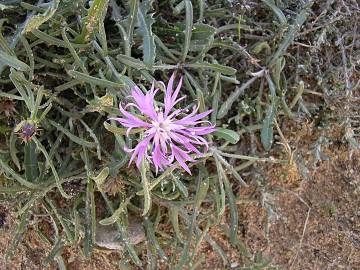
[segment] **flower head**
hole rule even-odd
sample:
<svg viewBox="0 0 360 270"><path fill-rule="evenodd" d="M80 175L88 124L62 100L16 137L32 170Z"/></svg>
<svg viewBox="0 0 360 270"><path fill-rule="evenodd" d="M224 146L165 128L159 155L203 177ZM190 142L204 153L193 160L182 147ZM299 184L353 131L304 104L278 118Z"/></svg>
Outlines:
<svg viewBox="0 0 360 270"><path fill-rule="evenodd" d="M162 170L177 161L190 175L190 169L185 162L196 162L189 154L195 153L201 156L202 154L198 148L203 146L207 150L209 145L203 136L212 132L216 129L209 121L201 120L212 112L212 109L198 114L199 106L194 106L192 112L187 114L187 110L183 109L176 109L174 106L186 97L177 98L179 94L182 84L182 77L180 80L174 92L173 88L175 77L174 73L170 79L167 86L162 82L158 82L166 88L163 104L155 103L155 96L160 89L155 88L155 83L152 84L151 90L145 94L136 86L132 89L131 96L134 102L127 104L124 108L120 103L119 107L123 117L121 118L109 118L117 121L122 125L127 128L127 136L133 127L144 130L143 137L136 147L132 149L125 148L125 151L133 153L132 154L129 164L136 158L136 164L139 169L143 157L154 165L157 173L159 169ZM140 113L136 115L127 111L130 106Z"/></svg>
<svg viewBox="0 0 360 270"><path fill-rule="evenodd" d="M36 128L35 126L30 124L31 123L25 123L23 127L22 128L21 134L20 134L24 142L30 142L33 136L36 132Z"/></svg>

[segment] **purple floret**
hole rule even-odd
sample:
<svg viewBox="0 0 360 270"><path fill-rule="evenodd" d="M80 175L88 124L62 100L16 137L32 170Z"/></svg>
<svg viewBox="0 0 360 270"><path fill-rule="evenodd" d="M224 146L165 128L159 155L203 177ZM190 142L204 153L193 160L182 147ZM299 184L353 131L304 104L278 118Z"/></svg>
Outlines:
<svg viewBox="0 0 360 270"><path fill-rule="evenodd" d="M198 148L204 146L206 152L208 149L208 144L206 140L203 136L215 131L215 126L208 121L200 120L212 113L212 109L202 113L198 113L199 107L194 106L192 112L188 114L182 109L176 109L173 107L186 97L177 98L179 94L182 84L182 79L181 77L175 91L173 91L173 86L175 78L175 74L173 74L170 79L166 88L163 106L155 107L155 96L160 89L155 89L154 82L150 90L144 95L142 91L136 86L132 89L131 95L136 103L128 103L124 109L120 103L119 107L123 117L121 118L109 118L117 121L122 125L127 128L127 135L134 128L142 128L145 130L143 139L137 145L134 149L130 149L126 148L125 151L132 153L129 164L130 165L136 157L136 164L139 169L142 159L145 158L154 165L157 173L159 169L163 170L172 164L176 161L191 175L191 171L185 162L196 162L190 155L192 152L202 157L202 153ZM129 107L133 107L139 111L144 117L139 118L125 110ZM158 82L165 85L163 82Z"/></svg>

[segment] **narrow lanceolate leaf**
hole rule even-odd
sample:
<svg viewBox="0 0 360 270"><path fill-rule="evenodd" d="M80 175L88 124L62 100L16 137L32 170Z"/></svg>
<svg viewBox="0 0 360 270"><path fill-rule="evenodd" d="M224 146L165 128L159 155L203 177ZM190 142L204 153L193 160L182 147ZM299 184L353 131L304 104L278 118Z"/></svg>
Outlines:
<svg viewBox="0 0 360 270"><path fill-rule="evenodd" d="M170 209L169 207L169 212L170 220L175 232L176 236L180 242L183 242L183 238L182 234L180 230L179 221L179 208L175 207L171 207Z"/></svg>
<svg viewBox="0 0 360 270"><path fill-rule="evenodd" d="M223 139L224 139L233 144L236 144L240 139L240 137L238 133L232 130L224 128L217 128L215 132L214 131L214 135Z"/></svg>
<svg viewBox="0 0 360 270"><path fill-rule="evenodd" d="M110 225L118 221L121 215L122 214L126 213L128 204L129 204L130 200L133 197L128 197L126 200L121 202L119 207L114 212L110 217L103 219L99 222L102 225Z"/></svg>
<svg viewBox="0 0 360 270"><path fill-rule="evenodd" d="M236 205L235 197L233 193L232 188L230 184L229 180L225 175L223 179L224 181L225 190L226 192L228 197L230 212L231 225L230 226L230 239L233 244L235 243L237 238L238 220L237 206Z"/></svg>
<svg viewBox="0 0 360 270"><path fill-rule="evenodd" d="M115 57L122 63L127 66L138 69L151 69L151 67L147 65L142 61L129 56L124 55L120 54Z"/></svg>
<svg viewBox="0 0 360 270"><path fill-rule="evenodd" d="M238 225L238 221L237 210L235 199L230 183L224 170L221 164L221 160L219 159L219 155L215 154L215 158L219 181L221 180L224 184L226 193L228 197L228 201L230 209L231 225L230 234L230 238L233 244L236 240L236 237Z"/></svg>
<svg viewBox="0 0 360 270"><path fill-rule="evenodd" d="M199 23L193 25L192 35L191 36L191 40L207 40L216 33L216 28L207 24Z"/></svg>
<svg viewBox="0 0 360 270"><path fill-rule="evenodd" d="M202 203L205 199L207 195L209 187L209 177L207 177L201 180L200 186L196 195L194 205L197 209L198 208L200 207Z"/></svg>
<svg viewBox="0 0 360 270"><path fill-rule="evenodd" d="M142 185L144 193L144 205L143 216L147 215L151 207L151 198L149 186L149 183L146 172L145 160L143 159L141 163L141 175Z"/></svg>
<svg viewBox="0 0 360 270"><path fill-rule="evenodd" d="M50 262L54 260L56 256L60 255L64 247L64 243L62 239L60 238L55 244L47 257L44 259L43 264L45 266L47 266Z"/></svg>
<svg viewBox="0 0 360 270"><path fill-rule="evenodd" d="M50 167L55 179L56 183L61 195L65 198L68 199L69 199L73 196L71 196L65 193L64 189L62 187L60 182L60 178L56 169L48 153L44 147L41 143L37 138L33 138L33 140L35 143L37 147L43 154Z"/></svg>
<svg viewBox="0 0 360 270"><path fill-rule="evenodd" d="M92 84L104 87L110 87L116 89L120 89L124 88L124 85L119 83L112 82L105 79L102 79L88 75L87 74L76 71L71 70L67 72L69 73L68 74L75 79L81 81L91 84Z"/></svg>
<svg viewBox="0 0 360 270"><path fill-rule="evenodd" d="M38 186L25 180L25 179L18 174L7 164L1 159L0 160L0 166L1 170L10 176L17 181L22 185L30 189L36 189Z"/></svg>
<svg viewBox="0 0 360 270"><path fill-rule="evenodd" d="M36 15L30 18L27 22L22 32L24 34L30 32L35 29L38 29L38 27L47 21L51 18L52 18L56 11L59 5L60 1L61 0L53 0L46 11L42 14Z"/></svg>
<svg viewBox="0 0 360 270"><path fill-rule="evenodd" d="M269 89L270 95L271 106L269 107L265 117L263 121L263 123L261 131L261 141L265 150L267 151L271 148L273 141L273 126L274 120L276 116L277 105L278 103L278 98L276 95L276 91L275 86L269 74L266 74L265 76L268 82Z"/></svg>
<svg viewBox="0 0 360 270"><path fill-rule="evenodd" d="M24 160L25 174L26 180L30 182L34 182L38 175L38 163L37 159L36 146L34 142L30 141L24 144Z"/></svg>
<svg viewBox="0 0 360 270"><path fill-rule="evenodd" d="M78 144L89 148L96 148L96 144L92 142L90 142L78 137L73 134L67 129L65 128L61 125L53 121L48 119L51 125L58 129L60 131L64 133L69 139Z"/></svg>
<svg viewBox="0 0 360 270"><path fill-rule="evenodd" d="M152 14L148 14L150 7L150 1L146 0L148 1L143 1L140 5L138 9L137 15L138 23L138 29L139 33L143 38L143 42L142 46L144 58L144 63L149 65L153 65L155 60L156 52L156 47L154 39L154 35L152 32L152 25L155 21L152 16L154 16Z"/></svg>
<svg viewBox="0 0 360 270"><path fill-rule="evenodd" d="M0 11L3 11L7 9L13 9L17 7L8 5L1 4L0 5Z"/></svg>
<svg viewBox="0 0 360 270"><path fill-rule="evenodd" d="M7 65L16 69L20 71L30 71L30 67L26 64L23 62L19 60L14 56L9 55L2 51L0 51L0 63Z"/></svg>
<svg viewBox="0 0 360 270"><path fill-rule="evenodd" d="M246 89L251 86L252 83L258 78L264 75L265 71L264 70L260 70L262 71L256 73L256 75L252 78L248 80L248 81L241 85L241 87L236 87L236 90L231 93L227 100L223 103L222 104L219 110L217 117L217 119L221 119L226 116L234 102L244 93L245 89Z"/></svg>
<svg viewBox="0 0 360 270"><path fill-rule="evenodd" d="M87 183L85 203L85 222L84 249L84 253L85 257L90 257L92 253L95 240L96 223L95 210L96 209L94 193L94 180L93 182L90 176L91 174L91 165L89 157L88 152L84 146L83 149L83 158L85 165L85 169L87 172Z"/></svg>
<svg viewBox="0 0 360 270"><path fill-rule="evenodd" d="M136 20L137 17L139 1L137 0L131 0L129 4L130 8L130 13L128 19L128 32L127 32L130 45L131 47L133 40L133 33Z"/></svg>
<svg viewBox="0 0 360 270"><path fill-rule="evenodd" d="M308 16L308 11L314 2L315 1L311 1L308 5L305 5L303 9L298 13L295 20L293 24L289 26L289 30L287 32L284 36L280 44L275 52L270 59L268 66L271 66L276 63L277 59L285 53L287 49L293 41L297 33L305 22Z"/></svg>
<svg viewBox="0 0 360 270"><path fill-rule="evenodd" d="M185 4L186 15L185 22L185 37L183 51L182 60L185 61L187 55L190 47L190 43L191 39L193 24L193 9L191 1L188 0L184 0Z"/></svg>
<svg viewBox="0 0 360 270"><path fill-rule="evenodd" d="M102 186L102 185L105 181L108 176L110 171L108 167L105 167L105 168L101 170L101 171L97 176L93 177L93 179L96 183L98 187L98 188Z"/></svg>
<svg viewBox="0 0 360 270"><path fill-rule="evenodd" d="M110 124L106 122L104 122L104 127L109 131L115 135L126 135L127 133L125 128L120 128L113 126ZM140 132L144 130L143 128L134 128L127 134L135 134Z"/></svg>
<svg viewBox="0 0 360 270"><path fill-rule="evenodd" d="M97 33L99 29L99 23L103 21L108 7L108 0L94 0L89 10L88 15L85 20L85 22L83 26L81 34L76 38L76 42L79 43L86 43L91 39L93 35Z"/></svg>
<svg viewBox="0 0 360 270"><path fill-rule="evenodd" d="M213 70L222 74L227 75L233 75L236 73L236 69L229 67L223 65L210 63L204 62L200 63L196 63L185 65L190 68L201 69L208 69Z"/></svg>
<svg viewBox="0 0 360 270"><path fill-rule="evenodd" d="M268 110L265 118L263 121L263 123L261 131L261 141L263 146L266 151L270 150L271 147L273 142L273 124L276 114L277 101L275 100L274 100Z"/></svg>
<svg viewBox="0 0 360 270"><path fill-rule="evenodd" d="M287 23L287 20L285 16L281 10L276 6L273 0L262 0L262 2L266 4L274 13L278 18L279 22L284 25L288 24Z"/></svg>
<svg viewBox="0 0 360 270"><path fill-rule="evenodd" d="M161 247L155 235L154 225L146 218L144 222L144 226L146 230L147 239L148 239L150 245L155 249L157 253L164 261L168 261L168 257L166 255L164 251Z"/></svg>

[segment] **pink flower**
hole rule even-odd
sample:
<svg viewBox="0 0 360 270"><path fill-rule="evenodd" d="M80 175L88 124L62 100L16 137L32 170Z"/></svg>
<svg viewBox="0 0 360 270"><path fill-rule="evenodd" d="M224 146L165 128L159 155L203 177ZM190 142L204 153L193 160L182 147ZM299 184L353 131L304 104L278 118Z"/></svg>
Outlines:
<svg viewBox="0 0 360 270"><path fill-rule="evenodd" d="M186 96L177 99L182 85L182 79L181 77L175 91L173 91L173 86L175 78L175 74L173 74L170 79L166 88L163 105L155 102L155 96L158 92L153 83L151 90L144 95L142 91L136 86L132 89L131 95L136 103L128 103L124 109L120 103L119 107L124 118L109 118L117 121L122 125L127 128L127 136L132 128L142 128L144 131L143 138L134 149L124 149L128 152L133 152L129 164L137 157L136 162L137 167L140 167L142 159L145 158L154 165L157 173L159 169L163 170L175 162L175 160L191 175L190 169L185 162L196 162L189 154L195 153L202 157L202 154L197 148L204 146L207 152L208 147L208 143L202 136L214 132L215 128L209 121L201 120L212 112L212 110L197 114L199 107L194 106L191 113L186 114L186 110L173 108ZM132 107L139 112L140 115L136 116L125 109ZM166 84L159 82L164 85L164 89ZM206 123L206 126L201 125Z"/></svg>

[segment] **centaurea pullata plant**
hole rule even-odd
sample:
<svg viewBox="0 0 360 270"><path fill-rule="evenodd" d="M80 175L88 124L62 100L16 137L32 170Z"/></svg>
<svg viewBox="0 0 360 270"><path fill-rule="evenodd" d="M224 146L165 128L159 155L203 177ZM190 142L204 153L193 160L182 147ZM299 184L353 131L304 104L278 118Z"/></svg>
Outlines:
<svg viewBox="0 0 360 270"><path fill-rule="evenodd" d="M202 119L211 113L212 109L198 114L199 106L194 106L190 113L185 109L175 107L185 96L177 98L180 92L183 78L181 77L174 92L173 89L175 78L175 73L173 73L167 85L162 82L157 81L166 88L163 104L156 102L155 97L160 89L155 87L155 82L153 82L151 89L144 94L136 85L132 90L131 97L134 101L127 104L123 107L121 103L119 107L123 117L119 118L109 118L117 121L122 125L127 128L127 135L134 128L143 130L142 140L132 149L125 148L124 150L132 154L129 164L137 157L136 162L137 167L140 168L143 157L155 166L156 172L172 165L176 161L191 175L191 171L185 162L196 162L189 154L194 153L201 157L203 154L201 150L208 151L208 143L203 136L215 131L215 126L208 121ZM126 110L132 106L137 114L131 113Z"/></svg>

